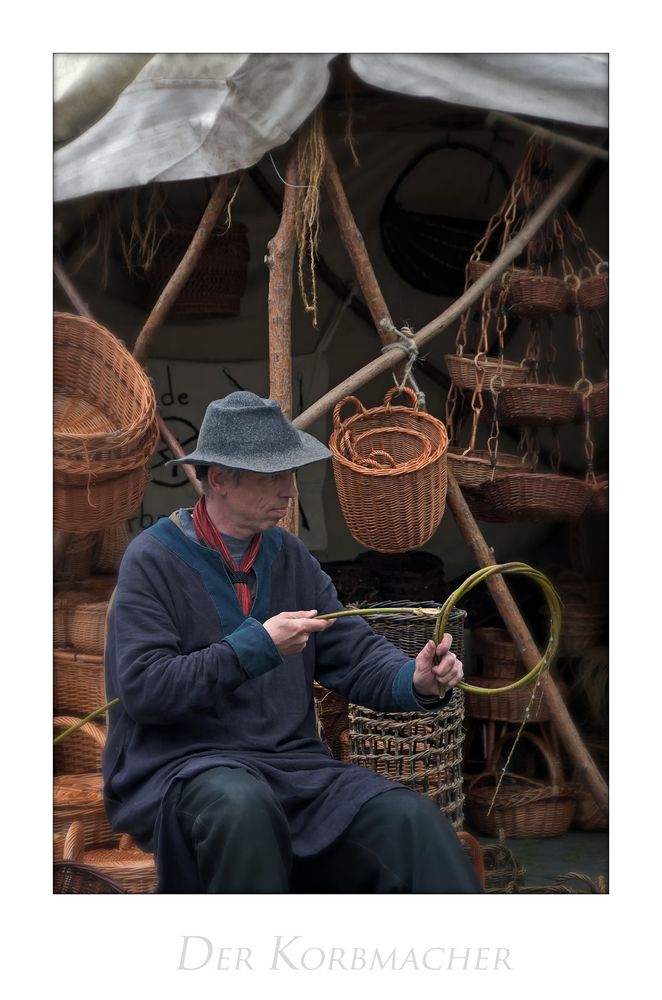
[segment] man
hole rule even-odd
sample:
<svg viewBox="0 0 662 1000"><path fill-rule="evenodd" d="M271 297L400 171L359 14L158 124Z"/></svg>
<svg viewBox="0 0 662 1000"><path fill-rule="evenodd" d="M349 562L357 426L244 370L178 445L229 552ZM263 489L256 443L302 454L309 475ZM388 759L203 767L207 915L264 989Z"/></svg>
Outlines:
<svg viewBox="0 0 662 1000"><path fill-rule="evenodd" d="M431 640L413 661L357 616L322 621L316 616L341 609L331 580L297 537L276 527L296 493L293 470L331 455L327 448L286 420L277 403L241 390L208 405L194 453L172 462L194 463L205 493L194 509L177 511L138 536L126 550L109 614L106 653L106 694L121 701L111 712L104 762L106 809L115 829L131 833L143 849L156 852L160 892L252 893L311 892L478 892L480 887L450 824L431 801L367 769L333 760L316 735L313 680L377 711L422 711L440 705L439 683L450 689L462 678L462 665L451 651L449 634L436 648Z"/></svg>

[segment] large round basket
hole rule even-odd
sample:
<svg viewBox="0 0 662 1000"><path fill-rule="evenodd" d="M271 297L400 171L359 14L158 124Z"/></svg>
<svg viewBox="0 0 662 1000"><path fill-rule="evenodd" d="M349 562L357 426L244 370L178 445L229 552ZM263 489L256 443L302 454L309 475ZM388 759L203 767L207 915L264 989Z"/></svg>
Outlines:
<svg viewBox="0 0 662 1000"><path fill-rule="evenodd" d="M54 746L54 773L58 775L85 774L101 771L102 754L106 738L106 728L95 722L88 722ZM72 716L59 716L54 718L53 725L55 736L79 722L80 718Z"/></svg>
<svg viewBox="0 0 662 1000"><path fill-rule="evenodd" d="M368 768L405 785L432 799L458 831L463 827L464 803L462 768L464 697L460 689L455 689L449 703L441 712L423 713L379 713L354 704L349 705L349 762ZM370 615L366 619L375 631L387 638L409 656L414 657L432 636L435 622L434 616L422 616L406 611L401 614ZM453 608L447 628L453 638L452 650L462 659L465 612ZM434 607L433 602L398 602L403 607Z"/></svg>
<svg viewBox="0 0 662 1000"><path fill-rule="evenodd" d="M552 755L542 740L524 730L520 736L534 745L542 756L547 773L546 780L533 779L525 776L508 772L503 777L495 799L494 794L497 788L500 776L495 769L476 776L467 784L467 810L472 824L479 833L495 837L518 838L557 836L567 831L573 819L577 805L576 790L573 785L564 782L558 760ZM503 740L496 746L496 759L504 744Z"/></svg>
<svg viewBox="0 0 662 1000"><path fill-rule="evenodd" d="M108 600L97 600L95 595L80 590L56 591L54 602L54 644L56 648L65 649L94 656L102 656L104 648L105 625L108 606Z"/></svg>
<svg viewBox="0 0 662 1000"><path fill-rule="evenodd" d="M485 484L481 490L481 495L494 510L509 520L521 520L567 522L578 519L585 511L590 500L589 488L584 480L553 473L541 473L513 474L504 474Z"/></svg>
<svg viewBox="0 0 662 1000"><path fill-rule="evenodd" d="M54 649L54 705L57 712L75 714L85 716L106 703L103 655L98 656L75 652L71 650L62 650Z"/></svg>
<svg viewBox="0 0 662 1000"><path fill-rule="evenodd" d="M232 317L240 315L240 301L245 291L250 254L246 225L234 221L230 228L215 227L193 272L179 293L168 314L168 321L217 317ZM177 225L164 232L157 233L158 249L148 270L143 272L145 297L148 307L153 306L188 250L196 230L193 225Z"/></svg>
<svg viewBox="0 0 662 1000"><path fill-rule="evenodd" d="M419 409L415 393L408 389L402 391L413 402L413 406L393 406L390 401L399 389L387 392L382 406L366 410L356 397L348 397L336 405L333 416L334 428L329 442L338 497L345 520L352 537L366 548L381 552L396 553L420 547L436 532L445 510L447 479L446 455L448 442L446 429L442 422ZM340 417L340 410L349 401L356 407L356 413L343 421Z"/></svg>
<svg viewBox="0 0 662 1000"><path fill-rule="evenodd" d="M508 283L508 297L509 307L520 316L537 318L545 315L561 313L567 309L571 301L571 294L567 284L561 278L545 275L516 277Z"/></svg>
<svg viewBox="0 0 662 1000"><path fill-rule="evenodd" d="M471 354L449 354L444 356L451 380L457 388L472 390L481 389L487 393L493 385L500 390L505 386L520 384L527 382L527 370L519 364L501 359L490 358Z"/></svg>
<svg viewBox="0 0 662 1000"><path fill-rule="evenodd" d="M74 315L57 312L54 316L54 524L56 529L76 533L95 531L125 520L141 502L149 477L149 461L159 439L154 390L146 374L116 337L96 322Z"/></svg>
<svg viewBox="0 0 662 1000"><path fill-rule="evenodd" d="M497 408L499 422L506 426L538 426L570 424L576 420L580 405L579 393L572 387L549 384L533 383L506 388L499 394Z"/></svg>
<svg viewBox="0 0 662 1000"><path fill-rule="evenodd" d="M448 450L448 468L460 486L470 489L477 489L490 480L496 474L508 471L526 472L530 470L530 465L524 457L498 451L493 461L489 451L481 449L469 450L451 446Z"/></svg>
<svg viewBox="0 0 662 1000"><path fill-rule="evenodd" d="M85 847L106 846L116 845L119 839L112 829L107 818L104 805L103 786L103 776L97 772L90 774L63 775L54 777L54 834L65 834L73 821L78 821L82 824ZM55 842L57 855L57 846L61 847L62 852L57 860L64 856L64 846L58 837Z"/></svg>

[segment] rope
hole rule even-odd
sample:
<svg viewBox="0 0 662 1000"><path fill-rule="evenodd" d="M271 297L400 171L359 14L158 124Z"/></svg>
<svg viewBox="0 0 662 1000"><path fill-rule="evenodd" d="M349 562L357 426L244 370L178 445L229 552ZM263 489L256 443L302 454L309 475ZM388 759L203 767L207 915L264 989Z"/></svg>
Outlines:
<svg viewBox="0 0 662 1000"><path fill-rule="evenodd" d="M420 389L412 373L413 368L419 355L418 347L413 339L414 333L413 329L405 325L401 330L395 327L393 323L387 318L383 318L380 322L381 327L397 337L396 341L383 346L381 350L382 354L394 349L400 350L408 356L402 380L399 384L394 372L393 379L395 384L401 393L408 381L416 395L418 405L425 409L426 403L425 394Z"/></svg>

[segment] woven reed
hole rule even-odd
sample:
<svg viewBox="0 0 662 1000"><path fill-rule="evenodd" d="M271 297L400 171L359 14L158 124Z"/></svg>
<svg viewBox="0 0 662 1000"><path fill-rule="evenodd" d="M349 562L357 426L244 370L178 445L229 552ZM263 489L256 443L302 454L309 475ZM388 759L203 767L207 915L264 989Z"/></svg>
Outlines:
<svg viewBox="0 0 662 1000"><path fill-rule="evenodd" d="M54 645L79 653L97 656L103 655L106 614L108 606L108 600L97 600L87 591L64 591L56 594L54 604Z"/></svg>
<svg viewBox="0 0 662 1000"><path fill-rule="evenodd" d="M473 653L482 659L482 677L499 678L503 680L513 680L524 673L522 659L518 654L517 647L505 629L492 627L479 627L473 630Z"/></svg>
<svg viewBox="0 0 662 1000"><path fill-rule="evenodd" d="M53 894L105 894L124 893L125 891L118 883L89 866L70 861L55 860L53 867Z"/></svg>
<svg viewBox="0 0 662 1000"><path fill-rule="evenodd" d="M76 315L54 313L54 524L57 529L77 533L94 531L124 521L140 503L149 477L149 462L159 438L154 391L146 374L116 337L100 325Z"/></svg>
<svg viewBox="0 0 662 1000"><path fill-rule="evenodd" d="M239 316L240 302L245 291L250 254L246 225L234 221L230 228L215 227L193 272L178 295L168 314L168 320ZM187 251L196 230L195 226L175 225L166 233L157 233L158 248L149 269L143 272L144 288L149 305L154 304Z"/></svg>
<svg viewBox="0 0 662 1000"><path fill-rule="evenodd" d="M481 449L476 449L465 454L466 449L451 446L448 450L448 467L454 476L459 485L471 489L479 488L496 474L506 471L530 471L531 466L520 456L508 454L499 450L496 457L496 465L492 466L491 457L489 451Z"/></svg>
<svg viewBox="0 0 662 1000"><path fill-rule="evenodd" d="M526 873L526 866L517 861L509 848L502 842L483 845L483 860L485 875L485 892L490 893L506 892L511 886L518 887L524 884Z"/></svg>
<svg viewBox="0 0 662 1000"><path fill-rule="evenodd" d="M482 388L485 393L489 392L494 378L495 387L509 386L527 382L527 371L520 365L513 362L486 357L481 358L477 365L474 360L476 356L472 354L449 354L444 356L451 380L458 388L476 390L479 386L479 372L484 371Z"/></svg>
<svg viewBox="0 0 662 1000"><path fill-rule="evenodd" d="M564 522L578 519L587 508L590 498L588 486L584 480L552 473L529 473L525 474L504 474L485 484L481 491L483 497L497 512L505 516L507 520L523 520Z"/></svg>
<svg viewBox="0 0 662 1000"><path fill-rule="evenodd" d="M349 705L347 698L314 682L314 693L316 713L320 737L326 745L334 759L348 761L348 742L346 738L349 725L348 713Z"/></svg>
<svg viewBox="0 0 662 1000"><path fill-rule="evenodd" d="M378 713L354 704L349 704L349 761L372 770L401 783L432 799L458 831L462 828L464 818L462 764L464 697L460 690L455 689L447 707L442 712L422 713ZM398 615L372 615L366 619L374 630L388 639L410 657L414 657L432 636L435 622L433 617L423 617L406 612ZM453 608L447 629L453 637L453 651L462 659L465 612ZM435 606L426 602L417 604L410 602L411 607Z"/></svg>
<svg viewBox="0 0 662 1000"><path fill-rule="evenodd" d="M79 822L73 822L67 831L64 849L64 860L70 860L90 866L112 879L130 893L153 893L157 882L157 874L154 858L151 853L144 852L131 842L131 846L123 846L126 838L122 838L119 848L99 848L87 849L84 842L83 831Z"/></svg>
<svg viewBox="0 0 662 1000"><path fill-rule="evenodd" d="M73 535L69 540L64 555L55 570L54 576L55 582L77 582L90 575L96 541L96 533Z"/></svg>
<svg viewBox="0 0 662 1000"><path fill-rule="evenodd" d="M80 821L83 828L85 847L105 846L117 844L119 837L111 828L105 812L103 792L103 776L99 772L90 774L62 775L54 777L54 835L64 835L73 821ZM64 843L56 843L56 851L60 857L64 857Z"/></svg>
<svg viewBox="0 0 662 1000"><path fill-rule="evenodd" d="M506 426L536 426L570 424L576 420L581 407L579 393L572 387L549 384L533 383L504 389L499 395L497 407L499 422Z"/></svg>
<svg viewBox="0 0 662 1000"><path fill-rule="evenodd" d="M448 442L446 430L442 422L418 409L415 393L408 389L401 391L415 403L413 407L391 405L391 399L398 389L387 392L382 406L366 410L355 397L348 397L336 405L333 416L334 427L329 444L337 490L342 512L352 537L367 548L382 552L402 552L422 546L437 530L445 509L447 481L446 453ZM346 456L358 448L366 449L360 460L373 462L377 467L362 465ZM357 412L345 420L340 420L340 410L349 401L356 406ZM380 465L384 457L368 458L373 451L391 455L392 465ZM410 450L412 446L416 449L413 456Z"/></svg>
<svg viewBox="0 0 662 1000"><path fill-rule="evenodd" d="M564 312L571 303L571 293L566 283L561 278L545 275L537 275L513 278L508 284L508 302L511 309L521 316L536 317Z"/></svg>
<svg viewBox="0 0 662 1000"><path fill-rule="evenodd" d="M54 652L54 704L56 712L77 714L84 716L106 703L103 657L57 649Z"/></svg>
<svg viewBox="0 0 662 1000"><path fill-rule="evenodd" d="M525 717L526 711L531 701L533 688L529 686L487 697L478 695L470 691L464 692L465 702L465 715L469 718L520 723ZM550 717L550 712L540 688L536 694L530 709L529 720L537 722L547 721ZM504 686L504 678L499 676L489 677L484 674L480 676L467 676L465 679L467 683L486 688L496 688Z"/></svg>
<svg viewBox="0 0 662 1000"><path fill-rule="evenodd" d="M95 573L117 574L122 558L130 539L128 527L125 521L103 530L97 537L92 558L92 568Z"/></svg>
<svg viewBox="0 0 662 1000"><path fill-rule="evenodd" d="M100 771L102 753L106 738L106 729L96 722L88 722L54 747L54 771L56 775L86 774ZM53 724L56 735L80 721L80 719L72 716L57 716Z"/></svg>

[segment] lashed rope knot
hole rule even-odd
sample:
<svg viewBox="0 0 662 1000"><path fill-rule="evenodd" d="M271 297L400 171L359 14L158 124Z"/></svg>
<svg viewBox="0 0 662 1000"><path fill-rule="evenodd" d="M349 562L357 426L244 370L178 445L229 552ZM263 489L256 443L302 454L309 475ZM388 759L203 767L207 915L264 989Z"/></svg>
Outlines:
<svg viewBox="0 0 662 1000"><path fill-rule="evenodd" d="M402 380L399 384L394 372L393 377L395 384L401 392L408 381L416 394L418 405L425 408L426 402L425 394L420 389L412 373L414 365L419 355L418 347L413 339L414 333L413 329L406 325L400 330L387 318L383 318L380 322L380 326L385 330L395 335L398 339L391 343L384 345L381 350L382 354L394 349L399 349L407 355L407 360Z"/></svg>

